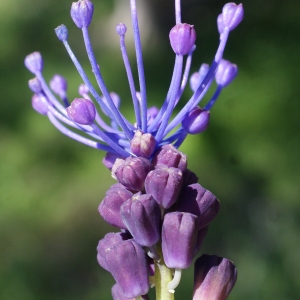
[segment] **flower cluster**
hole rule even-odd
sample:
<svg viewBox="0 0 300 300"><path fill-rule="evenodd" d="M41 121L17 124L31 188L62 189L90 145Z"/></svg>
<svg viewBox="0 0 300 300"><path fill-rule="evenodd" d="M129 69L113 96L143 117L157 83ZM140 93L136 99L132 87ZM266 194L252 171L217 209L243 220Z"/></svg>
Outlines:
<svg viewBox="0 0 300 300"><path fill-rule="evenodd" d="M70 103L67 94L67 81L60 75L55 74L48 85L42 74L43 68L43 60L40 52L34 52L25 58L25 66L36 76L29 81L29 87L34 94L32 98L32 106L39 113L47 116L54 126L64 134L84 144L107 152L103 162L118 182L110 187L99 207L100 214L108 223L122 230L117 233L108 233L99 243L97 249L97 258L100 265L112 274L116 282L112 290L113 300L140 299L147 299L147 294L150 286L155 284L157 299L173 299L173 293L180 280L181 270L189 267L200 248L208 229L208 225L217 215L220 205L219 201L212 193L201 186L196 175L187 168L187 156L177 150L188 134L199 134L208 128L211 110L223 88L230 84L237 74L237 66L222 57L229 34L243 19L243 8L241 4L230 3L226 4L217 19L217 25L220 36L220 43L211 65L202 64L197 72L189 76L192 58L195 49L196 33L193 25L181 22L181 13L180 0L175 0L175 14L176 24L171 30L169 36L171 46L175 54L175 63L169 89L161 107L148 107L141 43L136 5L136 0L129 0L130 4L138 73L139 89L136 88L125 43L127 28L125 24L119 23L116 27L116 31L119 36L121 53L127 75L136 120L134 124L130 123L119 110L120 98L116 93L109 91L104 81L90 41L88 28L92 20L94 6L90 0L79 0L71 5L71 16L77 27L81 29L88 57L100 91L94 87L68 43L68 31L65 25L60 25L55 30L57 37L64 45L84 83L79 86L78 93L80 97L76 98ZM194 300L215 299L222 300L227 298L236 280L236 269L230 261L216 256L202 255L195 264ZM188 82L190 77L190 87L193 94L177 115L173 116L173 112ZM216 91L211 98L202 108L198 105L215 79L217 86ZM96 108L93 99L99 104L100 110Z"/></svg>

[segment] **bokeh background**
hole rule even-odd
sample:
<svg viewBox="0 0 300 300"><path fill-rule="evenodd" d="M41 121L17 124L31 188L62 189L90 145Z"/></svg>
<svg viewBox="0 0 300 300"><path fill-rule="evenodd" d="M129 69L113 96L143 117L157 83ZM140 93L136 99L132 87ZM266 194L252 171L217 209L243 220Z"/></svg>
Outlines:
<svg viewBox="0 0 300 300"><path fill-rule="evenodd" d="M231 35L224 57L239 65L239 75L229 88L225 89L213 110L209 129L201 135L189 137L181 149L188 154L190 168L198 174L200 183L217 195L221 202L221 212L211 226L201 252L227 257L235 263L239 272L238 281L229 299L265 300L300 299L300 190L299 186L300 170L300 120L299 82L300 74L300 0L278 1L244 0L245 20ZM77 96L77 88L81 81L61 44L52 30L62 22L69 27L70 44L85 67L90 70L85 54L80 31L75 26L69 16L71 1L51 0L0 0L0 84L1 88L0 123L0 300L67 299L111 299L110 288L113 283L112 277L98 266L96 259L96 247L99 239L114 229L104 223L98 213L97 207L113 180L101 162L103 153L70 140L55 129L46 118L32 110L27 82L32 76L23 66L24 56L36 50L42 52L45 62L45 76L48 80L57 72L68 78L70 99ZM166 94L172 71L174 55L169 45L168 32L174 24L173 1L141 0L139 6L149 103L160 105ZM128 1L110 0L95 0L95 14L90 30L100 66L109 89L119 93L123 100L121 110L132 120L129 92L114 27L118 22L126 22L130 30ZM215 20L225 2L220 0L183 0L183 21L194 24L197 32L197 50L194 55L192 71L196 71L202 62L211 63L218 41ZM183 279L176 293L176 299L191 299L193 282L192 268L183 272ZM127 40L133 66L135 67L130 35ZM187 90L183 102L191 95Z"/></svg>

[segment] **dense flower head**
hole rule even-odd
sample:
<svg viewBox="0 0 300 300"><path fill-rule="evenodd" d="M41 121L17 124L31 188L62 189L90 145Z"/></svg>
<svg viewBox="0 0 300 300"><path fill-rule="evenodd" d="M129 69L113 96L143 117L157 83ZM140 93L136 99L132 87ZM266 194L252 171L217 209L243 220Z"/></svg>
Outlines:
<svg viewBox="0 0 300 300"><path fill-rule="evenodd" d="M114 300L133 299L140 297L146 300L150 284L148 275L157 272L157 264L165 264L166 268L175 269L168 284L162 287L170 293L174 291L180 280L181 269L189 267L200 249L209 225L219 212L220 204L218 198L198 183L198 177L189 169L187 156L178 149L188 134L197 134L205 131L209 124L211 111L223 88L230 84L237 75L237 66L229 61L222 58L229 34L243 20L243 6L232 3L226 4L217 19L217 25L220 36L219 45L211 64L203 64L190 76L191 61L195 51L196 32L194 26L181 21L181 13L180 0L175 0L175 13L176 23L169 35L171 47L175 53L174 69L169 89L160 107L148 106L144 67L136 4L136 0L131 0L130 5L136 55L139 87L136 86L125 44L127 29L126 24L120 23L115 27L131 93L135 122L130 123L120 111L120 96L106 87L99 64L94 54L88 30L92 20L94 5L90 0L79 0L71 5L71 16L76 26L81 29L89 61L98 86L94 86L68 43L68 28L62 24L55 29L55 33L64 46L83 81L78 90L79 96L72 101L68 100L66 79L57 73L48 84L43 76L43 60L40 52L34 52L25 57L25 66L36 76L29 81L29 87L34 94L32 98L32 106L39 113L47 116L52 124L64 134L86 145L107 152L102 162L111 172L112 177L118 182L109 189L99 207L99 212L105 221L121 230L121 232L107 234L99 243L97 249L97 258L100 265L113 275L116 283L112 290ZM187 84L190 77L191 96L175 116L173 111L179 102ZM206 282L212 281L214 286L218 280L213 270L213 275L208 275L201 281L205 282L205 291L197 286L193 300L203 299L199 295L208 291ZM205 105L198 105L216 80L216 90ZM230 290L231 285L224 281L227 289Z"/></svg>

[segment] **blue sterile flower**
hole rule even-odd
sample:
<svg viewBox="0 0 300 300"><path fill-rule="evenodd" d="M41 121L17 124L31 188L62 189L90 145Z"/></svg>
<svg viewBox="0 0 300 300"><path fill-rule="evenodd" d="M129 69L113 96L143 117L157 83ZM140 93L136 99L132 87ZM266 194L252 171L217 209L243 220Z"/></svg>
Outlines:
<svg viewBox="0 0 300 300"><path fill-rule="evenodd" d="M173 144L175 148L179 147L189 133L193 134L202 132L208 126L209 112L205 112L211 109L223 88L231 82L235 76L237 70L236 66L222 59L229 32L237 26L243 18L243 8L241 4L227 3L217 20L218 28L220 35L220 43L211 65L203 64L199 70L191 76L191 85L193 93L189 100L185 103L179 113L172 118L174 108L179 102L188 81L192 57L195 50L196 32L194 26L181 21L181 14L180 1L176 0L175 11L176 23L170 32L170 42L175 54L175 61L173 73L169 89L160 108L148 106L144 68L143 64L142 49L136 6L136 0L130 0L131 12L137 63L139 87L137 89L127 52L125 41L127 29L126 24L120 23L116 26L116 31L119 36L121 53L123 59L131 94L136 121L133 125L120 113L118 102L120 97L108 90L101 73L100 68L93 51L88 29L93 17L94 5L90 0L80 0L73 3L71 9L71 17L76 25L82 32L87 54L101 94L99 94L76 57L68 42L68 28L64 25L58 26L55 30L57 37L64 45L83 81L85 91L81 88L79 92L83 99L94 101L100 106L96 109L94 122L87 124L80 124L68 115L66 109L70 104L67 97L67 81L57 73L52 79L49 87L42 74L43 68L43 60L40 52L34 52L26 57L25 65L36 77L35 82L29 84L31 89L39 98L35 97L34 106L37 107L37 99L45 99L47 104L41 111L46 114L55 127L68 136L87 145L113 154L120 157L139 156L151 159L155 152L165 144ZM216 76L218 86L215 93L205 106L205 111L196 118L194 112L200 112L197 107L211 85ZM105 122L101 115L109 116L110 123ZM59 96L58 100L54 95Z"/></svg>

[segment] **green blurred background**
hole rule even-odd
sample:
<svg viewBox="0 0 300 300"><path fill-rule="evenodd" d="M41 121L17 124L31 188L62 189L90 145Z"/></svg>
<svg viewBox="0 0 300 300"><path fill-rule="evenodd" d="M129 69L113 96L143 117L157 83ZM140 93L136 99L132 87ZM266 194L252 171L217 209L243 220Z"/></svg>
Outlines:
<svg viewBox="0 0 300 300"><path fill-rule="evenodd" d="M202 252L227 257L235 263L239 272L238 281L230 297L231 300L240 299L300 299L300 191L299 186L300 168L299 103L300 0L278 1L244 0L245 20L231 35L224 57L239 65L239 75L229 88L225 89L213 110L209 129L199 136L190 136L181 149L189 155L189 167L198 174L200 183L217 195L221 202L221 212L210 228ZM49 80L55 72L69 78L70 98L77 97L77 88L81 81L63 47L52 30L62 22L69 27L70 44L86 68L90 71L80 33L68 15L71 1L51 0L0 0L0 75L1 93L0 126L0 300L18 299L111 299L110 288L113 283L112 277L98 266L96 259L96 247L99 239L113 229L104 223L98 213L97 208L105 192L113 181L101 162L103 153L70 140L55 129L46 118L32 110L27 82L32 76L23 66L24 56L36 50L42 52L45 62L45 77ZM172 71L174 56L168 41L168 33L174 22L173 1L143 0L137 4L142 11L140 17L149 103L160 105L166 94ZM95 0L95 14L90 30L100 66L109 89L119 93L123 99L122 110L127 117L133 120L130 98L118 45L118 37L114 32L115 24L122 21L128 23L128 1ZM212 0L183 0L183 21L194 24L197 32L197 50L194 55L192 71L196 71L202 62L211 63L218 41L215 20L226 1ZM191 269L183 272L182 282L176 292L176 299L191 299L193 282ZM187 100L191 93L187 90L182 101ZM134 69L134 55L130 50Z"/></svg>

